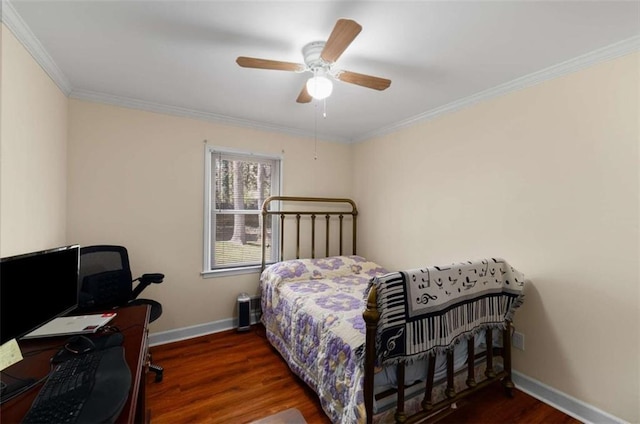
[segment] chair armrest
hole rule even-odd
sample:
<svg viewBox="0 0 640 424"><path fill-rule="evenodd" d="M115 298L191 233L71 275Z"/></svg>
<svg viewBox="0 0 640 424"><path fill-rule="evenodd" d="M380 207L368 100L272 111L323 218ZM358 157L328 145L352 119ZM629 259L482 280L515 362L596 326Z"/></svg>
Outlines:
<svg viewBox="0 0 640 424"><path fill-rule="evenodd" d="M151 273L149 274L143 274L139 279L140 283L142 284L149 285L150 283L159 284L157 283L162 283L164 278L164 274L158 273Z"/></svg>
<svg viewBox="0 0 640 424"><path fill-rule="evenodd" d="M153 283L156 284L162 283L164 278L164 274L158 273L152 273L148 274L144 274L132 282L139 281L138 285L134 288L132 292L131 299L136 299L141 292L148 286Z"/></svg>

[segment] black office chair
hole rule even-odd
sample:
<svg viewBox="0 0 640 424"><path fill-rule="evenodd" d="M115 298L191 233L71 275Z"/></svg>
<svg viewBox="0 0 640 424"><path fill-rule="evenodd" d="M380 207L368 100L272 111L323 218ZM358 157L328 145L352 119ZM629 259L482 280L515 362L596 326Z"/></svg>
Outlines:
<svg viewBox="0 0 640 424"><path fill-rule="evenodd" d="M162 306L159 302L149 299L139 299L138 295L150 284L163 283L164 274L144 274L140 277L133 280L127 251L125 247L108 245L98 245L82 247L80 251L80 282L81 286L79 300L79 310L86 312L136 305L150 305L150 323L161 317L162 312ZM163 377L163 367L152 364L149 357L149 367L155 374L155 381L161 381ZM134 289L132 284L137 281L139 282Z"/></svg>

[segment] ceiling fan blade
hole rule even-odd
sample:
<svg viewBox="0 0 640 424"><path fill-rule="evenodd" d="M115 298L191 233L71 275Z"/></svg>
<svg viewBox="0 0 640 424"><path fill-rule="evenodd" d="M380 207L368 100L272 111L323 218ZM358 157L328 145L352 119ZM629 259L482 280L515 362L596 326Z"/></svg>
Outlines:
<svg viewBox="0 0 640 424"><path fill-rule="evenodd" d="M242 67L249 68L268 69L272 70L293 71L293 72L304 71L305 65L297 63L279 61L246 57L241 56L236 59L237 64Z"/></svg>
<svg viewBox="0 0 640 424"><path fill-rule="evenodd" d="M358 85L365 87L374 89L382 91L389 87L391 83L391 80L368 75L347 71L342 71L335 76L341 81Z"/></svg>
<svg viewBox="0 0 640 424"><path fill-rule="evenodd" d="M306 83L305 83L296 101L299 103L307 103L311 102L312 98L312 97L308 92L306 87Z"/></svg>
<svg viewBox="0 0 640 424"><path fill-rule="evenodd" d="M321 54L321 58L325 61L331 63L335 62L352 42L363 28L356 22L349 19L339 19L333 29L325 45Z"/></svg>

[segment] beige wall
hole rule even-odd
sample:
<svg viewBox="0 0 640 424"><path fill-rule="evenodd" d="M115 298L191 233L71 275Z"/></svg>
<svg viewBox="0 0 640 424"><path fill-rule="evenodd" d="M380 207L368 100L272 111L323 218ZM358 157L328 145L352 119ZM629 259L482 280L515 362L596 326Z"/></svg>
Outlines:
<svg viewBox="0 0 640 424"><path fill-rule="evenodd" d="M67 128L68 100L3 23L1 45L0 114L0 256L8 256L66 244Z"/></svg>
<svg viewBox="0 0 640 424"><path fill-rule="evenodd" d="M350 145L318 142L318 159L314 161L314 142L310 140L275 133L230 127L219 124L93 103L71 99L70 108L68 240L85 245L104 243L125 245L129 250L134 275L146 272L162 272L166 274L165 282L159 286L147 288L145 295L163 303L163 316L150 327L154 332L223 320L234 316L235 300L240 292L256 293L259 277L257 273L232 277L202 278L204 187L204 139L212 145L283 156L283 194L326 196L349 196L351 192L350 175Z"/></svg>
<svg viewBox="0 0 640 424"><path fill-rule="evenodd" d="M516 315L516 328L526 336L526 351L514 351L514 369L630 422L640 422L639 358L640 310L639 233L639 120L638 94L640 55L634 54L565 76L354 146L354 194L360 208L361 243L363 254L393 269L494 256L503 257L533 281L527 288L525 304Z"/></svg>

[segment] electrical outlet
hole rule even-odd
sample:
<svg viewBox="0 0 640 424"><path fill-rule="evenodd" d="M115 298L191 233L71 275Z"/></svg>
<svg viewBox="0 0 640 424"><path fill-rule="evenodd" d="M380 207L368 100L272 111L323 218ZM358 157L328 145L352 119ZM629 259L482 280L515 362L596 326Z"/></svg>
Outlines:
<svg viewBox="0 0 640 424"><path fill-rule="evenodd" d="M520 333L516 331L513 333L512 340L512 346L517 349L524 351L525 349L525 337L523 333Z"/></svg>

